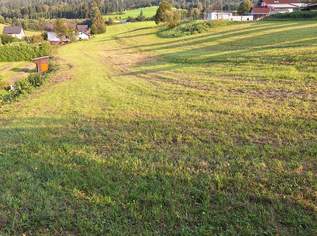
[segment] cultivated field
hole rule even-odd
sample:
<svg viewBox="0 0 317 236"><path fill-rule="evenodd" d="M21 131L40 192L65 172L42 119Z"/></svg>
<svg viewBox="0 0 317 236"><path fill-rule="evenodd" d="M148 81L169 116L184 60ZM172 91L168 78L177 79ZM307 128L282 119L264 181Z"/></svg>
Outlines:
<svg viewBox="0 0 317 236"><path fill-rule="evenodd" d="M86 42L75 43L60 48L58 55L62 67L48 84L18 102L0 107L0 232L4 234L39 234L94 235L117 234L246 235L316 235L317 207L316 200L317 112L317 22L265 22L238 24L214 28L208 33L181 38L159 38L154 22L109 26L106 33Z"/></svg>

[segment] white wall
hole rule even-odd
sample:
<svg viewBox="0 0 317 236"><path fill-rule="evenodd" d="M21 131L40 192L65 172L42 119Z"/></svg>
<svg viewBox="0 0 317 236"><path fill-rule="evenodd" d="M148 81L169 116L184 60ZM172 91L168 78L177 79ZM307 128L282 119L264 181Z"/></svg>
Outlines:
<svg viewBox="0 0 317 236"><path fill-rule="evenodd" d="M252 21L254 20L253 15L239 16L233 16L231 12L210 12L206 14L205 17L206 20L219 20L236 21Z"/></svg>
<svg viewBox="0 0 317 236"><path fill-rule="evenodd" d="M81 32L79 32L77 38L80 40L88 40L89 38L90 37L86 34Z"/></svg>
<svg viewBox="0 0 317 236"><path fill-rule="evenodd" d="M230 20L233 21L253 21L254 19L253 15L247 15L245 16L232 16Z"/></svg>
<svg viewBox="0 0 317 236"><path fill-rule="evenodd" d="M23 39L25 36L25 35L23 28L20 34L10 34L11 37L14 37L19 39Z"/></svg>

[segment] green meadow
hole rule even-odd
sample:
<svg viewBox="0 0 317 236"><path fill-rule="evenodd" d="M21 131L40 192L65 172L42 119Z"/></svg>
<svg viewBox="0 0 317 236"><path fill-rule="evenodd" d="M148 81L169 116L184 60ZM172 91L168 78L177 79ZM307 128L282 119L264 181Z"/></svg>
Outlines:
<svg viewBox="0 0 317 236"><path fill-rule="evenodd" d="M30 95L22 96L17 102L0 105L0 234L7 235L194 235L316 235L317 209L317 163L317 22L275 21L233 24L211 28L209 32L178 38L161 38L158 33L161 29L151 22L109 26L106 34L97 36L90 41L73 43L59 48L57 56L58 71L50 76L50 81Z"/></svg>
<svg viewBox="0 0 317 236"><path fill-rule="evenodd" d="M0 74L1 76L0 81L5 81L13 84L14 81L27 77L28 74L35 71L35 64L34 64L30 62L9 62L11 63L5 62L0 62Z"/></svg>
<svg viewBox="0 0 317 236"><path fill-rule="evenodd" d="M122 12L123 13L119 13L119 12L106 15L103 17L106 19L112 18L113 19L121 19L123 20L129 18L127 17L132 17L134 18L140 15L141 9L143 12L144 17L153 17L156 13L158 7L157 6L153 6L151 7L147 7L134 9L130 9Z"/></svg>

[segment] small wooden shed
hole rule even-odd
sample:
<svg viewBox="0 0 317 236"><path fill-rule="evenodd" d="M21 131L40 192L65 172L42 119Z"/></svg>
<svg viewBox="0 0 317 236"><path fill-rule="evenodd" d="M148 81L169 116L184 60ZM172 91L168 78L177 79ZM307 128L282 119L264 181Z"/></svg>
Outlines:
<svg viewBox="0 0 317 236"><path fill-rule="evenodd" d="M37 70L38 73L44 73L48 71L49 67L49 56L43 56L45 57L34 58L33 61L36 64Z"/></svg>

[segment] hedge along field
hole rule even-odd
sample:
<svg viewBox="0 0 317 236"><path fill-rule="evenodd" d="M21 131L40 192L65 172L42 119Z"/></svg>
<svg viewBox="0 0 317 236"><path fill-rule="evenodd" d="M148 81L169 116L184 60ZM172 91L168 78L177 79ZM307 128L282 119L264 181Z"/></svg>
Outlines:
<svg viewBox="0 0 317 236"><path fill-rule="evenodd" d="M18 42L20 43L12 43L0 46L0 62L4 62L25 61L29 61L33 59L34 58L42 56L50 55L50 48L51 50L49 43L33 44L29 44L22 42L23 43Z"/></svg>

